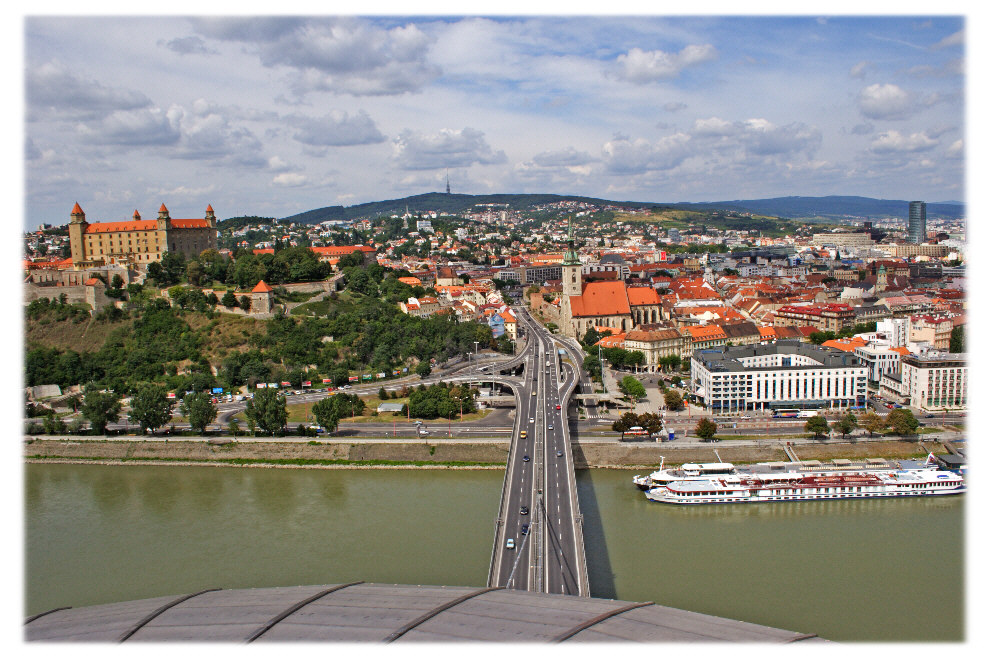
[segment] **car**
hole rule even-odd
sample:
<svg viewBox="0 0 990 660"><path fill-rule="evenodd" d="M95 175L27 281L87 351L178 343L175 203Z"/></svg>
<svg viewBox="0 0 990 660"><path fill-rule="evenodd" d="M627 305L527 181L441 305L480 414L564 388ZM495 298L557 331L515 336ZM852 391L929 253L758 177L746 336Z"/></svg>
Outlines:
<svg viewBox="0 0 990 660"><path fill-rule="evenodd" d="M531 395L535 397L536 395L537 397L537 392L534 390Z"/></svg>
<svg viewBox="0 0 990 660"><path fill-rule="evenodd" d="M535 419L532 417L529 418L529 423L532 424L536 423L535 422Z"/></svg>
<svg viewBox="0 0 990 660"><path fill-rule="evenodd" d="M522 506L520 510L520 515L528 515L529 513L529 507L527 506Z"/></svg>
<svg viewBox="0 0 990 660"><path fill-rule="evenodd" d="M559 404L556 405L556 410L561 410L561 405Z"/></svg>
<svg viewBox="0 0 990 660"><path fill-rule="evenodd" d="M561 450L557 450L556 452L556 456L558 457L562 457L563 456L563 452Z"/></svg>
<svg viewBox="0 0 990 660"><path fill-rule="evenodd" d="M527 535L529 531L529 523L526 523L522 525L521 530L521 534L523 535Z"/></svg>
<svg viewBox="0 0 990 660"><path fill-rule="evenodd" d="M554 427L552 423L548 425L548 430L553 430Z"/></svg>
<svg viewBox="0 0 990 660"><path fill-rule="evenodd" d="M527 436L527 431L523 430L520 433L520 437L521 439L525 439Z"/></svg>
<svg viewBox="0 0 990 660"><path fill-rule="evenodd" d="M933 418L934 416L934 414L927 414L926 413L925 418Z"/></svg>
<svg viewBox="0 0 990 660"><path fill-rule="evenodd" d="M515 543L513 538L508 538L506 544L506 548L509 549L514 549L515 547Z"/></svg>
<svg viewBox="0 0 990 660"><path fill-rule="evenodd" d="M524 455L522 459L524 463L525 462L529 462L530 461L530 457L528 455Z"/></svg>

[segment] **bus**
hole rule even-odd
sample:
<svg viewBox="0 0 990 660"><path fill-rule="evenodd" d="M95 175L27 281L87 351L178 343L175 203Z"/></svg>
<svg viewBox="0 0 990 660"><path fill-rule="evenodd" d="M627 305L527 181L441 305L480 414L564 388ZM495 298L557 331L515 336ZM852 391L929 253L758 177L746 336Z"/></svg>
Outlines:
<svg viewBox="0 0 990 660"><path fill-rule="evenodd" d="M650 433L642 427L638 426L634 426L629 429L623 432L622 436L622 440L629 438L635 439L639 439L641 437L646 437L650 436Z"/></svg>
<svg viewBox="0 0 990 660"><path fill-rule="evenodd" d="M812 410L790 409L781 408L774 411L772 417L775 418L809 418L821 414L819 410Z"/></svg>

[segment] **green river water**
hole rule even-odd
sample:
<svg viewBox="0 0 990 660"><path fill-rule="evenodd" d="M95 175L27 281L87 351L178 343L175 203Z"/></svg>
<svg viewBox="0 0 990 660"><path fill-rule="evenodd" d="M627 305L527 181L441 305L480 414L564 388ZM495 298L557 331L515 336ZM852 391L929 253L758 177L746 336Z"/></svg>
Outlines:
<svg viewBox="0 0 990 660"><path fill-rule="evenodd" d="M26 465L25 470L25 615L67 605L78 606L197 591L209 587L237 588L364 581L389 583L485 586L503 472L494 470L333 470L71 465ZM665 506L649 502L630 482L634 471L586 470L577 472L593 596L645 601L844 640L961 640L964 635L964 497L691 507Z"/></svg>

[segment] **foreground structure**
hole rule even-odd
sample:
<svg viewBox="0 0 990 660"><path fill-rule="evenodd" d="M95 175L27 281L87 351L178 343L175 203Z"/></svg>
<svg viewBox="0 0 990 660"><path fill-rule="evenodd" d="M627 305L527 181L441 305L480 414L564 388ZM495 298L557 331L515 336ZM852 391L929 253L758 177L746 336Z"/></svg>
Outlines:
<svg viewBox="0 0 990 660"><path fill-rule="evenodd" d="M743 642L786 643L800 641L825 641L809 635L646 603L639 603L488 588L397 585L356 582L344 584L231 590L214 589L188 594L71 609L59 609L29 617L24 629L27 641L121 642L128 641L216 641L223 642L288 641L389 642L400 641L439 642L485 641L490 642L636 641L643 642Z"/></svg>

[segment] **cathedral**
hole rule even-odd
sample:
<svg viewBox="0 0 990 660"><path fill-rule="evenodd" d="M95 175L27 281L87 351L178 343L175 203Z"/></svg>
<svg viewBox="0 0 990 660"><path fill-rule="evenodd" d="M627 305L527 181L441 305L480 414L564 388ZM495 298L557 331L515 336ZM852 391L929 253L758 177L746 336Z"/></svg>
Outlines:
<svg viewBox="0 0 990 660"><path fill-rule="evenodd" d="M642 324L655 324L661 321L661 300L656 290L650 287L627 287L623 281L596 281L582 283L582 265L574 243L573 228L569 226L568 245L562 264L562 296L560 308L561 330L567 336L580 339L592 327L603 326L620 329L624 333Z"/></svg>

